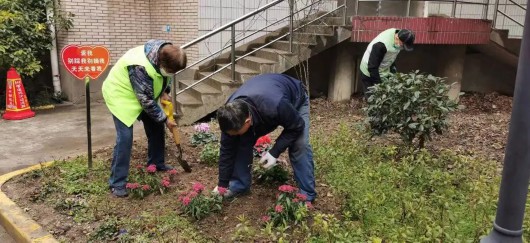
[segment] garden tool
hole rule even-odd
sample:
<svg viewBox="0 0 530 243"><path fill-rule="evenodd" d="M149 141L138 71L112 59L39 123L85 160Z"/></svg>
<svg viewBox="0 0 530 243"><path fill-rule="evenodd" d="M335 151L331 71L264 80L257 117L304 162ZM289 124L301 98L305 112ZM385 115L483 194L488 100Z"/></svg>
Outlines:
<svg viewBox="0 0 530 243"><path fill-rule="evenodd" d="M177 147L178 155L176 155L178 163L179 163L186 173L187 172L191 172L192 170L188 163L182 158L182 153L183 155L182 148L180 142L180 135L178 129L178 127L174 127L172 131L173 137ZM175 120L172 114L173 112L173 104L169 101L165 100L161 100L161 102L164 112L167 116L167 119L170 119L171 121L175 121Z"/></svg>

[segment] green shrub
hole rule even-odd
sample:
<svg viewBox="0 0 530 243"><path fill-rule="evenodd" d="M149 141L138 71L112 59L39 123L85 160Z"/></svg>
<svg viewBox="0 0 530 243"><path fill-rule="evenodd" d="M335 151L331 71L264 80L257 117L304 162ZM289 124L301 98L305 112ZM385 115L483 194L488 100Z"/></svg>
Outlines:
<svg viewBox="0 0 530 243"><path fill-rule="evenodd" d="M363 109L366 113L368 122L371 128L373 135L381 135L391 131L398 133L404 142L411 145L414 139L418 138L418 147L423 148L425 140L431 140L431 134L434 132L440 134L448 127L447 118L448 114L457 108L457 104L447 96L450 86L444 83L443 78L422 74L417 71L406 74L400 73L392 76L387 80L370 88L368 93L370 95L367 101L367 106Z"/></svg>
<svg viewBox="0 0 530 243"><path fill-rule="evenodd" d="M270 169L266 169L256 163L253 173L257 183L260 184L275 186L277 185L286 183L289 179L289 172L279 164Z"/></svg>
<svg viewBox="0 0 530 243"><path fill-rule="evenodd" d="M209 143L204 146L204 147L200 154L200 161L208 165L216 165L219 159L220 153L220 148L219 144L215 143Z"/></svg>

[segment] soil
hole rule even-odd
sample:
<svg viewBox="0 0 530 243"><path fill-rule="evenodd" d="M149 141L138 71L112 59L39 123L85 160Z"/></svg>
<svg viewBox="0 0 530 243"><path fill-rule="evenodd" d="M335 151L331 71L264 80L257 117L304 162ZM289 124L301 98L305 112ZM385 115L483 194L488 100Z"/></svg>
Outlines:
<svg viewBox="0 0 530 243"><path fill-rule="evenodd" d="M166 137L168 151L167 162L178 169L177 181L174 186L175 190L162 196L156 195L149 196L141 201L134 199L120 199L109 196L96 203L100 208L100 215L96 214L96 220L91 223L75 223L71 216L59 213L53 206L42 202L33 202L29 199L41 190L41 179L29 179L25 177L19 177L5 184L2 190L32 217L56 237L71 242L87 241L87 233L92 232L101 222L97 221L106 217L108 213L112 212L119 217L139 218L144 211L155 213L160 208L178 209L177 197L181 191L188 190L193 182L200 182L206 185L207 190L213 189L217 180L217 167L208 167L199 162L200 147L192 147L189 143L193 130L192 126L181 127L184 157L194 169L192 173L184 173L172 155L175 152L171 137ZM462 97L459 110L450 116L450 127L447 133L434 137L433 141L427 143L427 148L433 150L449 149L461 153L498 161L501 166L504 155L511 109L511 98L494 94L485 95L473 94ZM221 213L211 215L195 224L196 228L207 238L224 242L229 241L240 221L237 216L244 214L254 226L258 226L259 220L266 210L274 204L278 186L264 185L253 185L251 194L226 202ZM335 103L320 99L313 99L311 105L311 131L331 134L341 123L350 124L363 121L362 102L359 97L353 97L350 103ZM315 210L340 216L340 200L317 174L317 189L319 196L315 202ZM135 141L133 150L131 170L137 164L143 164L147 156L146 141ZM109 147L95 152L94 156L109 163L113 149ZM285 152L280 159L288 162ZM392 134L384 138L377 139L392 139ZM280 131L276 131L271 137L276 137Z"/></svg>

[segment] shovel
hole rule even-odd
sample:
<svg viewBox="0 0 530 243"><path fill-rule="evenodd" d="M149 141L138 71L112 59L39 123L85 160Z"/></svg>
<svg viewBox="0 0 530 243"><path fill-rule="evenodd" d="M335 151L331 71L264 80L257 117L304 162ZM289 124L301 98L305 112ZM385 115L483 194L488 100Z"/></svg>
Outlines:
<svg viewBox="0 0 530 243"><path fill-rule="evenodd" d="M178 162L184 170L186 172L191 172L192 170L189 164L182 158L182 154L183 154L181 145L180 140L180 136L179 131L177 127L174 127L171 132L172 132L178 153L176 156ZM172 114L173 110L173 104L169 101L165 100L161 100L161 102L164 112L171 121L174 121L174 118Z"/></svg>

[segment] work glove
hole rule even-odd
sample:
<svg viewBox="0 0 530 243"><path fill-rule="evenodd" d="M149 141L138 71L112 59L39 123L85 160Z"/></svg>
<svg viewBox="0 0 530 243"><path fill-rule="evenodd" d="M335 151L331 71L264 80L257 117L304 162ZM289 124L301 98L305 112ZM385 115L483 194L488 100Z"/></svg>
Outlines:
<svg viewBox="0 0 530 243"><path fill-rule="evenodd" d="M263 168L268 169L269 169L275 166L277 161L277 159L268 152L266 154L262 155L262 156L259 162L262 166Z"/></svg>
<svg viewBox="0 0 530 243"><path fill-rule="evenodd" d="M223 188L220 193L219 188L217 185L214 189L213 189L212 194L218 196L216 195L220 195L224 197L228 197L226 198L233 196L233 192L228 189Z"/></svg>

